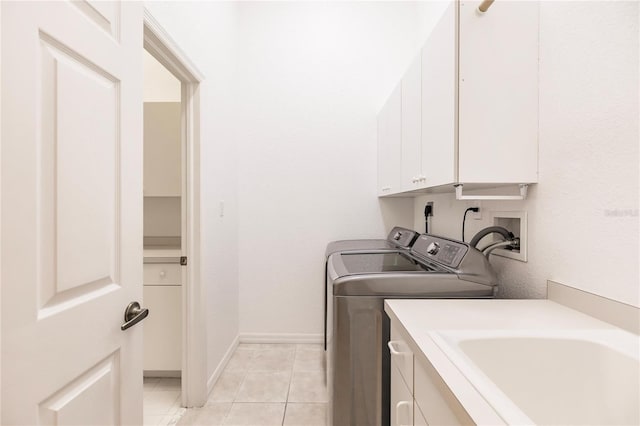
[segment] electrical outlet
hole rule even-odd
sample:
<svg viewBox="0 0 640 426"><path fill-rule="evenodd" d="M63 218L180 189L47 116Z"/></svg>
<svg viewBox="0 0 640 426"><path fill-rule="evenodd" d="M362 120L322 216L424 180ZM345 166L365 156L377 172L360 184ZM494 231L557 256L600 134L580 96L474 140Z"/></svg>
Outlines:
<svg viewBox="0 0 640 426"><path fill-rule="evenodd" d="M467 206L468 207L476 207L479 209L477 213L472 211L468 212L469 218L476 220L481 220L483 211L481 204L481 201L475 200L471 201L468 201Z"/></svg>

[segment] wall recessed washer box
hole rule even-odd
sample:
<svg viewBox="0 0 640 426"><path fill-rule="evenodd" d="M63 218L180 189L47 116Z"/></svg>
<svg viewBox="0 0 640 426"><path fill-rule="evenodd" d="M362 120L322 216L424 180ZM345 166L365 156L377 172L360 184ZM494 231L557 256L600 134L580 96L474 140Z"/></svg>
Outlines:
<svg viewBox="0 0 640 426"><path fill-rule="evenodd" d="M520 250L508 250L500 248L493 251L492 254L517 260L524 262L527 262L527 211L492 211L491 214L493 225L497 226L501 226L512 232L516 237L520 238ZM494 237L495 242L500 241L500 237Z"/></svg>

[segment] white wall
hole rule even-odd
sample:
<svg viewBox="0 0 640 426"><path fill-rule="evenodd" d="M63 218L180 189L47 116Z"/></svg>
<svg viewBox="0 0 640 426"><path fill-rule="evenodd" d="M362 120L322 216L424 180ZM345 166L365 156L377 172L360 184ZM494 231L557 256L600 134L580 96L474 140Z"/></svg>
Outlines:
<svg viewBox="0 0 640 426"><path fill-rule="evenodd" d="M638 195L639 183L639 32L638 2L542 2L540 20L540 82L539 183L531 188L528 199L523 202L483 202L483 221L467 220L467 240L488 223L489 211L523 210L528 212L529 263L491 256L499 274L500 296L511 298L545 298L546 281L551 280L636 306L640 306L638 261L639 257ZM435 201L432 232L460 239L462 215L468 203L457 201L450 195L430 195L415 200L415 227L424 231L423 210L426 201Z"/></svg>
<svg viewBox="0 0 640 426"><path fill-rule="evenodd" d="M180 224L181 202L179 196L167 197L153 197L147 196L152 192L180 194L180 130L181 122L180 117L181 85L180 81L149 53L143 49L143 90L145 131L144 136L144 236L180 236ZM166 103L170 102L176 107L176 114L172 114L167 110L161 111L146 103ZM166 168L167 164L178 166ZM172 139L167 137L178 135ZM164 191L158 191L160 186Z"/></svg>
<svg viewBox="0 0 640 426"><path fill-rule="evenodd" d="M203 121L203 278L208 286L209 322L209 367L213 369L238 331L250 335L287 333L315 336L322 332L323 251L328 241L345 238L382 237L393 223L412 224L412 200L378 200L375 194L376 170L376 114L424 40L442 5L430 2L297 2L179 3L148 3L149 8L208 78L202 85ZM638 306L638 88L637 3L541 3L540 184L530 190L530 199L522 203L484 203L485 210L527 209L529 216L529 264L503 259L496 259L504 297L543 297L546 279L552 279ZM463 206L447 195L419 198L414 207L420 212L426 199L436 200L434 232L458 237ZM225 200L225 217L219 217L218 201ZM485 224L470 223L469 236ZM423 228L421 213L415 215L417 227ZM628 216L613 216L617 210Z"/></svg>
<svg viewBox="0 0 640 426"><path fill-rule="evenodd" d="M144 102L181 102L181 85L180 81L152 56L145 50L143 54L144 81L143 84L143 98Z"/></svg>
<svg viewBox="0 0 640 426"><path fill-rule="evenodd" d="M209 374L213 373L238 334L237 196L237 150L233 135L234 125L234 103L233 89L236 58L236 4L229 2L146 2L146 6L203 74L205 78L200 87L202 121L201 126L201 214L202 264L201 279L207 290L207 345ZM218 213L219 200L225 200L225 215L221 218Z"/></svg>
<svg viewBox="0 0 640 426"><path fill-rule="evenodd" d="M237 131L239 154L239 179L240 331L249 336L290 334L320 337L322 330L324 249L329 241L337 239L385 236L388 227L400 221L411 225L411 200L378 201L376 194L376 114L446 5L432 2L240 2L239 7L238 79L239 121ZM405 206L398 216L397 204Z"/></svg>

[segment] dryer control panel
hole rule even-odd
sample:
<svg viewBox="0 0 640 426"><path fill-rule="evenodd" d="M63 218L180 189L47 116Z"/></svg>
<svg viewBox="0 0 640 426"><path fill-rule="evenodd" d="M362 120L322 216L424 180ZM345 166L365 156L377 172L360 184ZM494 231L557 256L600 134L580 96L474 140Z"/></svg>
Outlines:
<svg viewBox="0 0 640 426"><path fill-rule="evenodd" d="M412 248L411 252L421 257L444 265L451 268L457 268L469 249L468 245L459 241L451 240L426 234L423 234L418 237Z"/></svg>

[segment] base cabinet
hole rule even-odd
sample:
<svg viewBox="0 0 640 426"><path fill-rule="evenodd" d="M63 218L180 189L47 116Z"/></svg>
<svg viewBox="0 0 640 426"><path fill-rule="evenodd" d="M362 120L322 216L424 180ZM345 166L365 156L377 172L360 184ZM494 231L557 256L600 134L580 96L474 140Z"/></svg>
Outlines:
<svg viewBox="0 0 640 426"><path fill-rule="evenodd" d="M420 408L416 403L414 406L414 425L417 426L428 426L428 424Z"/></svg>
<svg viewBox="0 0 640 426"><path fill-rule="evenodd" d="M392 426L424 425L451 426L475 424L428 360L418 354L419 350L402 325L392 319L391 324L391 339L389 343L391 354L391 404L390 409Z"/></svg>
<svg viewBox="0 0 640 426"><path fill-rule="evenodd" d="M388 345L391 355L391 380L390 398L391 402L390 411L390 422L392 426L406 426L414 424L414 355L407 342L395 325L391 323L390 336L390 341Z"/></svg>
<svg viewBox="0 0 640 426"><path fill-rule="evenodd" d="M178 374L182 368L182 344L181 331L182 317L181 312L182 288L178 285L143 285L144 306L149 309L149 316L144 322L144 364L145 375L151 376L156 375L160 376Z"/></svg>
<svg viewBox="0 0 640 426"><path fill-rule="evenodd" d="M435 425L448 425L455 426L465 424L472 424L469 422L461 421L459 417L466 416L465 411L427 360L420 359L416 364L415 369L415 383L414 396L416 403L425 419L426 424Z"/></svg>
<svg viewBox="0 0 640 426"><path fill-rule="evenodd" d="M391 391L390 422L391 426L406 426L414 424L414 402L412 392L402 378L397 366L391 365Z"/></svg>

